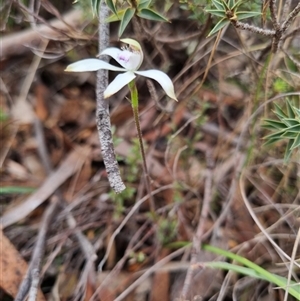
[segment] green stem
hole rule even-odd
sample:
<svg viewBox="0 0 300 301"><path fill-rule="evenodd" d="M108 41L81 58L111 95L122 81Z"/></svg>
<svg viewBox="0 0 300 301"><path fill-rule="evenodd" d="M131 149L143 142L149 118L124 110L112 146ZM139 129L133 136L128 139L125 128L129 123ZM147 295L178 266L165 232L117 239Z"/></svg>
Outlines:
<svg viewBox="0 0 300 301"><path fill-rule="evenodd" d="M144 173L145 173L145 178L147 191L149 195L150 205L151 212L154 213L155 211L155 206L153 198L151 192L150 177L148 171L145 152L144 146L142 138L142 134L140 126L139 116L138 103L138 93L134 80L128 84L131 94L131 103L136 127L139 141L140 150L142 157Z"/></svg>

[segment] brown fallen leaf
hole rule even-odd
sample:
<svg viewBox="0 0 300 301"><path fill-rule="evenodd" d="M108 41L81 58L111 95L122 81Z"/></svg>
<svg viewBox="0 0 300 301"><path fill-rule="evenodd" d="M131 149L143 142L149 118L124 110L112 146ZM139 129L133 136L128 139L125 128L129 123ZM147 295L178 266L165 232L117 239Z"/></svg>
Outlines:
<svg viewBox="0 0 300 301"><path fill-rule="evenodd" d="M80 148L78 147L70 153L64 161L53 173L49 175L45 181L37 191L27 198L24 202L20 204L8 211L4 213L0 219L0 223L3 229L19 221L24 218L51 196L55 191L59 187L71 176L77 171L81 169L86 159L89 155L91 151L90 147L84 147Z"/></svg>
<svg viewBox="0 0 300 301"><path fill-rule="evenodd" d="M9 240L4 234L0 228L0 265L1 269L0 278L0 287L10 295L14 298L16 296L20 285L27 271L28 266L27 264L13 245ZM46 300L41 290L39 290L37 296L37 301L44 301Z"/></svg>

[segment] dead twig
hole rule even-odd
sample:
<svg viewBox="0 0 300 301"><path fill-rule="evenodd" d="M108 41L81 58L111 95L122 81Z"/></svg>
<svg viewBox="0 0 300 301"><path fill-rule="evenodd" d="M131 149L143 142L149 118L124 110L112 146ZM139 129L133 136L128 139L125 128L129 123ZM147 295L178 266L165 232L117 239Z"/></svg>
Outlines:
<svg viewBox="0 0 300 301"><path fill-rule="evenodd" d="M126 188L121 178L117 160L116 159L115 153L113 145L111 127L109 111L109 104L108 100L104 100L103 93L106 88L108 84L108 70L97 70L97 82L96 95L97 99L96 120L103 158L104 163L108 174L108 179L110 184L112 188L116 193L120 193ZM105 1L101 1L99 9L99 53L101 53L104 49L108 47L109 43L109 24L105 20L108 16L109 10L106 5ZM107 56L102 59L108 62L108 58Z"/></svg>
<svg viewBox="0 0 300 301"><path fill-rule="evenodd" d="M14 301L24 301L29 291L29 296L28 301L35 301L37 294L38 290L38 286L40 282L40 267L44 253L45 242L48 229L55 214L58 208L59 201L57 197L53 197L50 205L45 211L37 239L28 269L27 273L21 284L17 295Z"/></svg>
<svg viewBox="0 0 300 301"><path fill-rule="evenodd" d="M210 203L212 195L213 173L213 168L214 164L213 160L209 154L209 150L206 153L207 170L206 171L205 186L204 195L201 213L199 219L196 233L193 238L193 242L192 249L193 249L190 262L190 265L187 272L182 291L182 298L185 300L189 298L188 293L192 284L194 274L195 270L195 266L197 266L197 261L199 260L199 256L204 233L205 233L205 225L207 221L209 214Z"/></svg>
<svg viewBox="0 0 300 301"><path fill-rule="evenodd" d="M1 39L1 52L0 59L2 60L6 58L30 52L30 47L28 47L33 40L40 39L59 39L63 35L65 40L66 38L70 39L73 34L74 36L74 29L84 22L81 21L82 15L82 10L74 9L67 13L62 17L65 22L56 19L48 21L48 24L37 25L35 29L31 28L18 32L3 36ZM79 33L76 33L76 37L78 37ZM74 28L71 31L70 27ZM83 35L80 36L83 38Z"/></svg>
<svg viewBox="0 0 300 301"><path fill-rule="evenodd" d="M250 31L254 33L260 34L272 37L272 52L275 53L280 49L282 44L286 37L286 35L284 35L300 11L300 1L298 4L287 16L285 20L281 24L279 23L276 11L276 0L271 0L269 3L269 9L270 9L273 28L272 30L260 28L255 26L232 19L231 24L237 28Z"/></svg>

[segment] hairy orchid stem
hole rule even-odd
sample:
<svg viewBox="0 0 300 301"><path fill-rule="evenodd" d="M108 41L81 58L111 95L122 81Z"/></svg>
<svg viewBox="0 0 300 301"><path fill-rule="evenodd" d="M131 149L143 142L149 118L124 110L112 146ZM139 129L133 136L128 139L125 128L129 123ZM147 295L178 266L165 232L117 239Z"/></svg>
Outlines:
<svg viewBox="0 0 300 301"><path fill-rule="evenodd" d="M138 92L134 80L128 84L131 94L131 103L133 111L134 119L137 131L139 141L140 151L142 156L143 166L145 177L145 181L148 194L149 195L150 205L151 212L154 213L155 211L155 206L151 191L150 177L148 171L144 146L142 138L142 134L140 126L139 116L138 103Z"/></svg>

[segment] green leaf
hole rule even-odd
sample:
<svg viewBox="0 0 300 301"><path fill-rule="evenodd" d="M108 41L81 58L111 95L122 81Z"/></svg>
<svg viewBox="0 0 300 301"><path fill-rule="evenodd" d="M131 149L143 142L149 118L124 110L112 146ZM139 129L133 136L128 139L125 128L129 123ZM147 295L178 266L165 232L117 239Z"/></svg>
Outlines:
<svg viewBox="0 0 300 301"><path fill-rule="evenodd" d="M299 109L295 107L293 107L294 111L297 116L295 117L298 118L296 117L300 118L300 109Z"/></svg>
<svg viewBox="0 0 300 301"><path fill-rule="evenodd" d="M141 9L148 8L152 0L141 0L138 5L138 10L140 11Z"/></svg>
<svg viewBox="0 0 300 301"><path fill-rule="evenodd" d="M240 20L241 20L257 16L259 16L262 14L259 12L250 12L240 11L242 12L237 12L236 15L239 21Z"/></svg>
<svg viewBox="0 0 300 301"><path fill-rule="evenodd" d="M282 134L286 131L284 130L274 133L268 135L263 138L263 139L267 140L272 139L277 139L279 140L277 141L282 140Z"/></svg>
<svg viewBox="0 0 300 301"><path fill-rule="evenodd" d="M290 150L292 150L298 147L300 147L300 134L299 132L297 136L294 141L294 142L291 147Z"/></svg>
<svg viewBox="0 0 300 301"><path fill-rule="evenodd" d="M280 138L270 138L272 139L268 139L268 141L267 141L262 145L267 146L273 144L281 140Z"/></svg>
<svg viewBox="0 0 300 301"><path fill-rule="evenodd" d="M292 132L285 132L281 135L282 139L288 138L286 139L294 139L296 138L298 133Z"/></svg>
<svg viewBox="0 0 300 301"><path fill-rule="evenodd" d="M284 162L287 163L287 162L291 156L292 152L292 149L291 148L294 142L293 140L289 140L288 144L286 148L284 158Z"/></svg>
<svg viewBox="0 0 300 301"><path fill-rule="evenodd" d="M297 120L293 118L283 118L282 121L283 122L288 126L292 126L300 124L300 122Z"/></svg>
<svg viewBox="0 0 300 301"><path fill-rule="evenodd" d="M143 8L145 9L141 9L137 14L139 17L150 20L154 21L165 22L171 22L163 16L158 13L157 12L153 10L148 8Z"/></svg>
<svg viewBox="0 0 300 301"><path fill-rule="evenodd" d="M99 8L100 0L91 0L91 5L92 9L93 17L98 16Z"/></svg>
<svg viewBox="0 0 300 301"><path fill-rule="evenodd" d="M224 27L230 22L227 18L224 18L220 20L211 31L208 35L208 37L212 36L214 34L219 31Z"/></svg>
<svg viewBox="0 0 300 301"><path fill-rule="evenodd" d="M280 107L275 103L274 102L275 110L276 111L272 111L277 115L278 118L282 117L280 118L288 118L288 117Z"/></svg>
<svg viewBox="0 0 300 301"><path fill-rule="evenodd" d="M130 21L133 17L136 11L135 8L132 8L130 7L125 10L124 15L122 19L120 24L118 36L121 37L123 33Z"/></svg>
<svg viewBox="0 0 300 301"><path fill-rule="evenodd" d="M295 118L295 114L293 108L293 107L290 101L287 99L287 103L286 101L287 107L287 112L289 117L291 118Z"/></svg>
<svg viewBox="0 0 300 301"><path fill-rule="evenodd" d="M285 129L286 127L286 126L283 122L269 119L265 119L264 122L266 122L266 124L263 124L264 129L265 128L272 129L280 129L278 130Z"/></svg>
<svg viewBox="0 0 300 301"><path fill-rule="evenodd" d="M157 12L153 10L148 8L143 8L145 9L141 9L137 14L139 17L150 20L154 21L165 22L170 22L169 20Z"/></svg>
<svg viewBox="0 0 300 301"><path fill-rule="evenodd" d="M229 9L233 9L235 4L235 0L228 0L228 7Z"/></svg>
<svg viewBox="0 0 300 301"><path fill-rule="evenodd" d="M225 10L219 10L209 9L204 10L206 11L206 12L219 17L224 18L226 17L226 15L224 11Z"/></svg>
<svg viewBox="0 0 300 301"><path fill-rule="evenodd" d="M292 126L291 126L287 128L287 131L292 132L299 133L300 131L300 123L297 124Z"/></svg>
<svg viewBox="0 0 300 301"><path fill-rule="evenodd" d="M238 8L241 4L244 4L242 3L246 0L240 0L238 1L232 6L231 7L232 10L234 10Z"/></svg>
<svg viewBox="0 0 300 301"><path fill-rule="evenodd" d="M114 1L112 0L106 0L106 3L109 9L116 15L117 15L117 12Z"/></svg>
<svg viewBox="0 0 300 301"><path fill-rule="evenodd" d="M117 13L117 15L113 14L104 20L108 23L119 21L122 19L123 19L124 14L126 10L125 9L123 10L119 10Z"/></svg>
<svg viewBox="0 0 300 301"><path fill-rule="evenodd" d="M216 0L212 0L212 4L219 10L221 10L225 11L226 9L226 8L223 3L223 2L218 1Z"/></svg>

